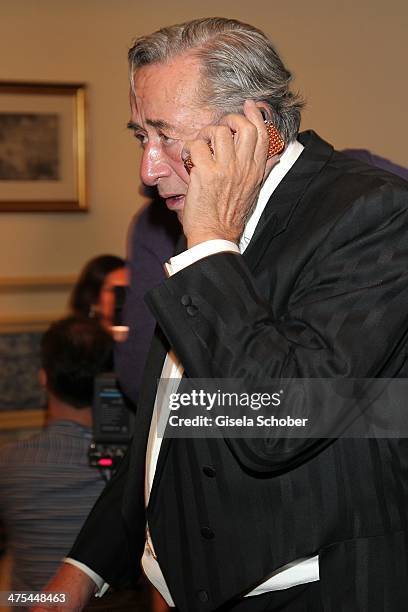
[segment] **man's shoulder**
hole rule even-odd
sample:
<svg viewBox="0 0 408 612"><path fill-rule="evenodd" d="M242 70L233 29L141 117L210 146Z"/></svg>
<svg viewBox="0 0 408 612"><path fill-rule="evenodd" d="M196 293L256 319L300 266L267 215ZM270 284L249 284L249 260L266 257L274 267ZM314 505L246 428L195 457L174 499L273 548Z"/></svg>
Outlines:
<svg viewBox="0 0 408 612"><path fill-rule="evenodd" d="M67 453L74 454L77 459L86 451L91 441L92 433L90 428L81 426L67 421L61 421L47 427L38 433L26 438L6 444L0 448L0 465L16 465L31 464L34 460L37 464L60 460L64 461L64 458ZM86 457L83 462L86 463Z"/></svg>
<svg viewBox="0 0 408 612"><path fill-rule="evenodd" d="M381 164L369 163L364 159L354 158L345 152L337 150L329 143L312 130L308 130L299 134L299 141L304 145L305 149L300 159L300 166L318 167L317 161L323 161L319 169L319 177L322 182L334 182L338 184L353 185L370 190L386 185L393 189L403 192L408 192L408 182L400 176L391 172Z"/></svg>
<svg viewBox="0 0 408 612"><path fill-rule="evenodd" d="M18 460L29 451L37 449L41 446L41 441L45 434L41 432L28 437L15 441L6 443L0 447L0 465L4 465L8 463L13 463Z"/></svg>
<svg viewBox="0 0 408 612"><path fill-rule="evenodd" d="M408 182L408 168L402 166L387 158L381 156L366 149L355 149L351 148L342 150L342 153L346 154L349 157L364 162L372 167L373 166L381 169L398 176Z"/></svg>
<svg viewBox="0 0 408 612"><path fill-rule="evenodd" d="M325 215L332 213L335 217L355 206L371 206L377 203L380 207L384 201L392 202L393 211L408 209L408 182L398 176L383 169L352 158L343 152L338 151L312 131L307 131L298 136L305 148L293 170L292 179L304 181L305 187L302 200L304 204L315 209L321 209Z"/></svg>

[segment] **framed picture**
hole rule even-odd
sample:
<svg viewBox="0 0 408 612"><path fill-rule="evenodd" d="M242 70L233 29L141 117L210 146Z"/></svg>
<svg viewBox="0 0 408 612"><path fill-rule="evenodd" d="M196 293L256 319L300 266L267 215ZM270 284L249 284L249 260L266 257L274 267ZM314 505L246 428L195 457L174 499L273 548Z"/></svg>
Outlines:
<svg viewBox="0 0 408 612"><path fill-rule="evenodd" d="M13 212L52 211L86 211L86 169L85 90L84 84L56 84L40 83L0 82L0 211Z"/></svg>

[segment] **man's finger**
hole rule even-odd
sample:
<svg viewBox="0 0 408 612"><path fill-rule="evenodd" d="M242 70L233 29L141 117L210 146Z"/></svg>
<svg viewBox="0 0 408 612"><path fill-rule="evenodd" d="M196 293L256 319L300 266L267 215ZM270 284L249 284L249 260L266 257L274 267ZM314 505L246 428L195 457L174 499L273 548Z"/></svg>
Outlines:
<svg viewBox="0 0 408 612"><path fill-rule="evenodd" d="M201 129L198 137L206 142L211 151L215 161L228 164L235 156L234 134L230 128L224 125L209 125Z"/></svg>
<svg viewBox="0 0 408 612"><path fill-rule="evenodd" d="M238 155L244 153L252 158L257 143L258 133L256 128L247 118L242 115L234 114L224 115L220 121L220 125L227 126L234 135L234 146L235 150Z"/></svg>
<svg viewBox="0 0 408 612"><path fill-rule="evenodd" d="M208 166L209 164L213 163L213 151L206 141L199 139L201 140L187 141L185 142L182 150L181 155L185 168L189 174L194 166L198 164L204 164Z"/></svg>

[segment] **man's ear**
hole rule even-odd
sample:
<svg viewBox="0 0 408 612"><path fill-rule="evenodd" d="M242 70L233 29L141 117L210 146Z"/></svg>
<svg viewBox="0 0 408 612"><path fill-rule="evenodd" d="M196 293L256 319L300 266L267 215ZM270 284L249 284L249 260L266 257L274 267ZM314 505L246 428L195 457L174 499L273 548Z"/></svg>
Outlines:
<svg viewBox="0 0 408 612"><path fill-rule="evenodd" d="M264 102L260 101L255 103L257 107L260 111L263 117L266 127L268 134L269 144L267 158L268 160L283 152L285 148L285 142L282 136L274 125L273 120L273 115L272 110L268 104Z"/></svg>
<svg viewBox="0 0 408 612"><path fill-rule="evenodd" d="M40 368L40 369L38 372L38 377L39 383L41 387L46 388L47 386L47 376L46 372L44 368Z"/></svg>
<svg viewBox="0 0 408 612"><path fill-rule="evenodd" d="M265 121L273 121L273 115L272 111L270 107L266 102L260 101L255 103L257 107L261 112Z"/></svg>

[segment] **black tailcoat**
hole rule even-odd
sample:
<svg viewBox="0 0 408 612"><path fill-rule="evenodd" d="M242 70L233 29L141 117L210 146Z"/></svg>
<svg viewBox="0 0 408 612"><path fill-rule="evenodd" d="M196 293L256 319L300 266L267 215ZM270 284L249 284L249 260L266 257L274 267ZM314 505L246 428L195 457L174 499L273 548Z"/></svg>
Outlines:
<svg viewBox="0 0 408 612"><path fill-rule="evenodd" d="M136 574L145 541L144 477L146 445L157 383L167 349L171 344L190 378L252 377L266 381L282 377L358 377L407 377L408 289L408 183L341 155L311 131L299 137L306 148L273 194L244 256L224 253L207 257L171 277L148 294L147 301L158 322L141 392L133 446L119 473L96 504L71 553L114 585ZM408 609L407 511L408 507L408 440L301 439L283 452L278 440L266 445L243 439L163 440L147 515L151 534L163 573L178 608L183 612L210 611L254 588L276 569L296 559L318 554L325 612L396 612Z"/></svg>

